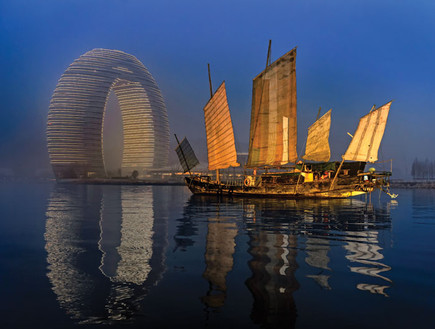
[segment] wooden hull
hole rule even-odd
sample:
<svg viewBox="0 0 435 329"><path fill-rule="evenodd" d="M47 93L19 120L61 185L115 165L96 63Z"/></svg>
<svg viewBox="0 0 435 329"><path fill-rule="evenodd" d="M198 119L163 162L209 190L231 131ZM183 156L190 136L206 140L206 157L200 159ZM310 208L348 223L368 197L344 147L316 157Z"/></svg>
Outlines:
<svg viewBox="0 0 435 329"><path fill-rule="evenodd" d="M337 184L335 188L330 189L330 182L317 183L287 184L281 184L258 186L231 185L209 180L196 176L194 177L185 177L186 184L192 193L200 195L214 195L240 197L258 197L295 199L302 198L325 199L334 199L347 198L373 192L376 189L382 188L388 185L372 182L363 184L356 182L348 184Z"/></svg>

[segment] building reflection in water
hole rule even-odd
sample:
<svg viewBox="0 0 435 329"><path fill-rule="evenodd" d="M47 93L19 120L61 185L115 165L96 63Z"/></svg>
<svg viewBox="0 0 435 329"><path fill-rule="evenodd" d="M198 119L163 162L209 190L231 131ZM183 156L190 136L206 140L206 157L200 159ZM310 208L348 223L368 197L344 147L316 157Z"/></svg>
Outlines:
<svg viewBox="0 0 435 329"><path fill-rule="evenodd" d="M140 302L147 294L150 287L158 283L165 269L165 251L167 247L167 216L165 206L167 202L163 193L155 194L152 187L146 186L135 187L126 186L57 185L49 200L45 235L48 267L47 275L61 307L73 318L82 323L111 323L128 320L140 312Z"/></svg>

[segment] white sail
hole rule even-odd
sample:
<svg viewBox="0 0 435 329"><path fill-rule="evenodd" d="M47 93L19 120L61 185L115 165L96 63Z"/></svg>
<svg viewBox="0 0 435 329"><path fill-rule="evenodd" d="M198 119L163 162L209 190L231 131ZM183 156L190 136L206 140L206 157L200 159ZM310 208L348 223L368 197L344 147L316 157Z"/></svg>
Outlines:
<svg viewBox="0 0 435 329"><path fill-rule="evenodd" d="M374 162L378 160L378 151L385 129L390 108L392 101L384 105L364 116L360 119L359 124L351 142L346 152L343 157L344 160Z"/></svg>

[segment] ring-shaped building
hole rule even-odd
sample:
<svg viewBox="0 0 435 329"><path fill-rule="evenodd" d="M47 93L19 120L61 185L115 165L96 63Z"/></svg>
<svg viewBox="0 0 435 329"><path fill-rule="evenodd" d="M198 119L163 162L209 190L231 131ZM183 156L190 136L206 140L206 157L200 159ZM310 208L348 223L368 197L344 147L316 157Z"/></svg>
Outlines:
<svg viewBox="0 0 435 329"><path fill-rule="evenodd" d="M140 175L149 170L160 169L167 165L169 148L169 129L167 113L163 98L155 80L146 68L136 57L118 50L94 49L82 55L71 64L60 78L50 102L47 125L47 141L50 160L56 178L106 177L103 149L103 129L104 115L109 94L112 90L117 97L121 111L123 131L123 152L121 169L123 175L131 175L135 170Z"/></svg>

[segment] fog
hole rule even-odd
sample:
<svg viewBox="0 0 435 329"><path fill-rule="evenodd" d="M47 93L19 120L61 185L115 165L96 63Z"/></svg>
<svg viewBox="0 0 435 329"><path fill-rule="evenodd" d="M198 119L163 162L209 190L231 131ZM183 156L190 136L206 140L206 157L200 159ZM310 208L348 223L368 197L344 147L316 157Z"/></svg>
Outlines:
<svg viewBox="0 0 435 329"><path fill-rule="evenodd" d="M111 91L108 96L103 123L103 150L106 172L113 174L118 173L121 167L123 147L123 137L122 118L120 108L117 97L113 91Z"/></svg>
<svg viewBox="0 0 435 329"><path fill-rule="evenodd" d="M207 63L211 64L213 84L215 88L225 79L238 152L246 152L248 147L252 80L265 66L268 40L272 38L272 61L297 45L298 131L298 150L301 154L308 127L314 122L319 106L324 112L333 108L330 141L333 160L340 160L350 140L347 132L354 133L360 117L368 113L373 104L379 106L394 99L379 156L380 160L393 159L394 178L408 177L414 158L434 160L431 143L435 138L433 123L435 119L435 87L433 54L435 46L433 11L435 6L432 2L396 1L385 0L357 2L341 1L221 1L218 6L210 2L187 0L182 2L162 1L155 2L106 0L46 1L35 3L19 0L0 3L1 85L0 173L22 176L51 176L45 136L46 119L51 96L61 75L74 60L87 51L98 47L121 50L136 56L149 70L159 85L166 103L170 127L170 165L175 165L174 132L181 138L187 136L198 155L202 165L206 166L206 147L203 108L209 97ZM119 161L119 142L113 141L113 145L104 151L107 163ZM120 137L119 127L106 128L108 139Z"/></svg>

